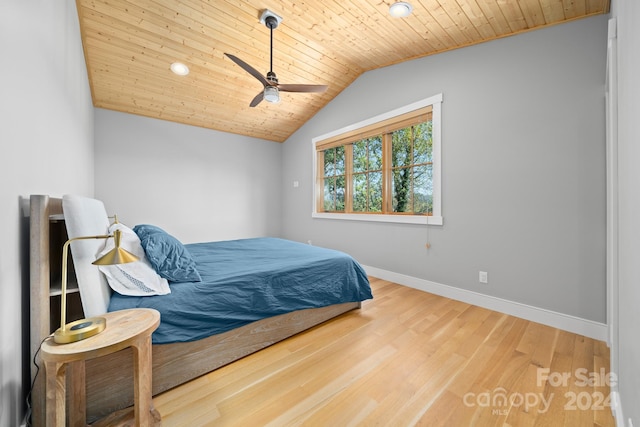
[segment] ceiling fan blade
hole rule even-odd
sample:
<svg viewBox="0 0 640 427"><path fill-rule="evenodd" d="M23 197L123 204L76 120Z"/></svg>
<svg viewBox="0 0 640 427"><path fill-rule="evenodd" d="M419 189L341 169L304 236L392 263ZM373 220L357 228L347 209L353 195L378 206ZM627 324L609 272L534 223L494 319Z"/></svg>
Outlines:
<svg viewBox="0 0 640 427"><path fill-rule="evenodd" d="M255 98L251 101L250 106L251 107L255 107L263 100L264 96L264 91L261 91L261 92L257 94Z"/></svg>
<svg viewBox="0 0 640 427"><path fill-rule="evenodd" d="M279 90L287 92L323 92L327 90L329 86L324 85L300 84L279 84L278 87Z"/></svg>
<svg viewBox="0 0 640 427"><path fill-rule="evenodd" d="M242 68L261 82L264 86L271 85L263 75L254 68L242 60L231 54L223 53L238 65Z"/></svg>

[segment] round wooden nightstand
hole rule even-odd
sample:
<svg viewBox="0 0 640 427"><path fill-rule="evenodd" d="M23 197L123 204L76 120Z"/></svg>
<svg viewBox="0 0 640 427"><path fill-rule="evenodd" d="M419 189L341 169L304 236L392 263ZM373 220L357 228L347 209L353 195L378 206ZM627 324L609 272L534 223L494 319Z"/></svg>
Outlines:
<svg viewBox="0 0 640 427"><path fill-rule="evenodd" d="M149 426L154 424L154 416L158 416L152 406L152 371L151 334L159 326L160 316L158 311L151 309L130 309L108 313L102 316L106 319L106 329L99 334L81 341L67 344L56 344L51 337L44 341L41 348L41 355L46 371L46 414L47 426L65 426L67 371L71 372L70 392L69 396L70 404L69 425L73 427L78 426L86 426L85 361L91 359L113 353L128 347L132 348L134 363L134 413L137 426Z"/></svg>

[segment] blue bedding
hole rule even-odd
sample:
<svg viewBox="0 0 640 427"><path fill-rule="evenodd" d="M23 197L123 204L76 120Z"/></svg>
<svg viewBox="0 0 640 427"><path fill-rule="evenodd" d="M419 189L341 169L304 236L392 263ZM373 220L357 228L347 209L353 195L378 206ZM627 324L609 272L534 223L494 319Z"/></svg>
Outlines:
<svg viewBox="0 0 640 427"><path fill-rule="evenodd" d="M185 246L194 259L202 281L196 282L170 283L171 293L166 295L135 297L114 293L110 301L109 311L140 307L157 309L161 314L161 324L151 337L154 344L193 341L224 332L261 319L301 309L321 307L340 303L362 301L373 297L365 271L351 256L341 252L276 238L254 238L237 240L189 244Z"/></svg>

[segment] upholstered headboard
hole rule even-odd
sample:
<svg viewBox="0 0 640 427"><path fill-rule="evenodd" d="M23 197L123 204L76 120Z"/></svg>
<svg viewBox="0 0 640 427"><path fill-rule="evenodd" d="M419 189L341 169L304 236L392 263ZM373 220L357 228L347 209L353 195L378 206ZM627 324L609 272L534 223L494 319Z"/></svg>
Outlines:
<svg viewBox="0 0 640 427"><path fill-rule="evenodd" d="M105 277L92 262L96 259L98 253L105 247L105 239L90 239L71 242L71 253L75 269L80 294L85 317L91 317L107 313L110 297L112 292ZM69 239L77 237L109 234L108 230L110 223L103 202L98 200L74 195L63 195L62 206Z"/></svg>

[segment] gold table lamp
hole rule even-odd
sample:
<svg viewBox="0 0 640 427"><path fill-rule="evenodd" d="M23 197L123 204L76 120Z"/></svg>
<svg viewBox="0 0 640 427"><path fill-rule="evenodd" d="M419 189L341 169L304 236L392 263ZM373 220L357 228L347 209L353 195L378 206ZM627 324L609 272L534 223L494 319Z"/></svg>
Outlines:
<svg viewBox="0 0 640 427"><path fill-rule="evenodd" d="M115 247L103 256L93 262L94 265L110 265L121 264L138 261L140 259L120 247L121 234L121 230L115 230L112 235L83 236L70 239L63 245L62 264L61 309L61 327L54 332L54 341L59 344L71 343L85 339L95 335L103 331L106 327L106 319L102 317L96 317L79 320L66 324L66 301L67 279L67 268L68 248L71 242L78 240L114 238Z"/></svg>

